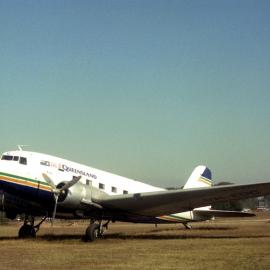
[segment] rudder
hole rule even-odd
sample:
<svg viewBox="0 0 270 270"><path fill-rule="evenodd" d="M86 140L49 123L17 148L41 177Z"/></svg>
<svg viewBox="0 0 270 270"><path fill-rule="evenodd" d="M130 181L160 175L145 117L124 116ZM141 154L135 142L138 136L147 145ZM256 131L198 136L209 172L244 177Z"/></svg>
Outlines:
<svg viewBox="0 0 270 270"><path fill-rule="evenodd" d="M210 169L203 165L200 165L195 168L184 186L183 189L198 188L204 187L208 187L212 186L212 174L210 170Z"/></svg>

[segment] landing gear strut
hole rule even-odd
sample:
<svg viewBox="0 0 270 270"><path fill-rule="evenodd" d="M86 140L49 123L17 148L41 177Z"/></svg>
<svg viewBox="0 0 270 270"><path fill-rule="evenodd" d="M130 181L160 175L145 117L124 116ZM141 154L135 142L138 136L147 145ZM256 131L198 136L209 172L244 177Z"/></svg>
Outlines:
<svg viewBox="0 0 270 270"><path fill-rule="evenodd" d="M35 238L37 233L39 229L41 224L46 220L47 216L46 216L36 225L34 225L34 217L30 215L25 215L24 219L24 223L19 230L18 236L20 237L18 238Z"/></svg>
<svg viewBox="0 0 270 270"><path fill-rule="evenodd" d="M93 241L97 239L98 238L102 238L105 232L108 228L108 223L109 225L110 220L103 224L102 225L102 220L99 220L98 223L95 223L95 220L93 219L90 220L90 224L87 228L85 234L85 240L88 241Z"/></svg>
<svg viewBox="0 0 270 270"><path fill-rule="evenodd" d="M183 223L183 225L184 225L186 229L192 229L192 226L191 225L187 223Z"/></svg>

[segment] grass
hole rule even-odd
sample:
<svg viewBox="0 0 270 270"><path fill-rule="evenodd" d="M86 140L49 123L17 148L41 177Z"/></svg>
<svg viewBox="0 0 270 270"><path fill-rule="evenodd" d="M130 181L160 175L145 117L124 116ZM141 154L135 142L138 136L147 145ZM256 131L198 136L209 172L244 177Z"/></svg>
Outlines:
<svg viewBox="0 0 270 270"><path fill-rule="evenodd" d="M110 226L105 238L92 243L86 243L81 239L88 224L84 222L68 223L56 223L53 229L46 223L41 229L36 239L21 240L17 239L18 223L0 226L0 269L4 270L9 269L90 269L141 269L236 269L270 269L270 224L268 215L244 221L240 219L228 219L194 224L192 230L186 230L180 225L160 225L156 228L152 225L115 223Z"/></svg>

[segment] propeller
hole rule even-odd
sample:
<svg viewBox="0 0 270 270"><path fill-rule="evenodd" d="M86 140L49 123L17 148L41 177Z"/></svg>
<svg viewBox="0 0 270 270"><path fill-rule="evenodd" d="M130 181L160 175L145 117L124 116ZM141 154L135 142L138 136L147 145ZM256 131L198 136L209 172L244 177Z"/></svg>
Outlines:
<svg viewBox="0 0 270 270"><path fill-rule="evenodd" d="M45 180L50 186L51 187L54 194L55 201L53 213L52 218L52 227L56 214L58 199L61 194L66 191L71 187L77 183L81 178L81 176L73 176L72 180L71 180L67 182L62 186L59 188L57 188L52 180L47 174L43 173L42 175Z"/></svg>

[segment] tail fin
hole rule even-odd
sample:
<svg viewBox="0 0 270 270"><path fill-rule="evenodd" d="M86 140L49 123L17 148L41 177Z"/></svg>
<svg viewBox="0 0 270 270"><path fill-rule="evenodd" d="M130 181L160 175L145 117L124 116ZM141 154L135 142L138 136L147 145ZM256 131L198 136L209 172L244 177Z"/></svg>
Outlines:
<svg viewBox="0 0 270 270"><path fill-rule="evenodd" d="M183 189L197 188L206 187L211 187L212 185L212 174L209 168L205 167L207 166L199 165L201 166L197 166L193 171L188 180L184 186ZM194 209L195 210L207 210L211 209L211 206L204 206L206 207L202 207Z"/></svg>
<svg viewBox="0 0 270 270"><path fill-rule="evenodd" d="M184 186L183 189L197 188L204 187L208 187L212 186L212 174L209 168L205 167L207 166L199 165L201 166L197 166L193 171L188 180Z"/></svg>

